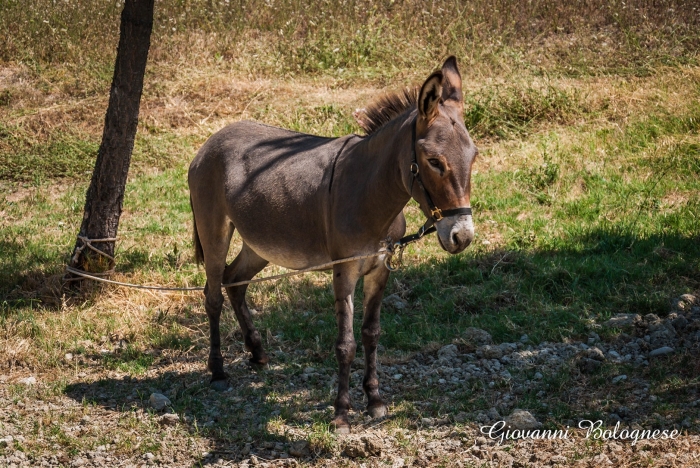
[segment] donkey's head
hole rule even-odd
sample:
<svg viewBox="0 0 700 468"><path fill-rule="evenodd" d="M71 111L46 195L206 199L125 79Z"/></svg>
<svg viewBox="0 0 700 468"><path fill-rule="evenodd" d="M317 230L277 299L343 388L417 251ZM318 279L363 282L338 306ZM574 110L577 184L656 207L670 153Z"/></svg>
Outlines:
<svg viewBox="0 0 700 468"><path fill-rule="evenodd" d="M432 74L421 87L417 103L418 111L415 123L415 160L411 168L414 178L411 194L420 204L425 215L435 221L439 242L444 249L453 255L462 251L474 240L474 230L470 206L470 181L472 165L477 154L477 149L470 137L463 121L463 109L462 84L455 57L447 59L440 70Z"/></svg>

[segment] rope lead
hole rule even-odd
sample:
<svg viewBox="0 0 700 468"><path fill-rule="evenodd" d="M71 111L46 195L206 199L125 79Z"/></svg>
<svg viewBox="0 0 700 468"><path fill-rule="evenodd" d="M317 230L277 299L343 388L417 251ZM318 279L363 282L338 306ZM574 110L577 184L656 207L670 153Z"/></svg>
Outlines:
<svg viewBox="0 0 700 468"><path fill-rule="evenodd" d="M337 264L377 257L382 255L386 255L383 262L388 271L397 271L403 264L402 257L406 246L435 231L432 220L428 220L419 230L416 234L406 236L394 243L390 237L382 242L383 247L378 251L371 254L359 255L336 260L304 269L266 277L224 284L220 286L226 288L274 280L302 274L313 271L325 270ZM65 269L66 272L77 276L95 281L136 289L168 291L193 291L204 290L204 287L179 287L149 286L123 282L107 279L102 277L114 273L114 269L99 273L90 274L67 265ZM82 236L77 237L84 243L76 251L72 261L77 262L77 258L84 248L87 247L114 262L115 258L90 245L94 242L115 242L117 238L92 239ZM78 278L69 278L64 281L74 281ZM393 261L393 255L397 255L397 261Z"/></svg>
<svg viewBox="0 0 700 468"><path fill-rule="evenodd" d="M377 252L372 254L361 255L340 259L304 269L266 277L231 283L222 284L221 287L228 288L278 279L286 277L294 276L313 271L324 270L334 265L347 262L371 258L386 254L391 255L387 249L381 249ZM89 274L70 266L66 266L65 272L96 281L130 288L139 289L169 291L191 291L204 290L204 287L170 287L141 285L130 283L121 282L100 277L99 274Z"/></svg>

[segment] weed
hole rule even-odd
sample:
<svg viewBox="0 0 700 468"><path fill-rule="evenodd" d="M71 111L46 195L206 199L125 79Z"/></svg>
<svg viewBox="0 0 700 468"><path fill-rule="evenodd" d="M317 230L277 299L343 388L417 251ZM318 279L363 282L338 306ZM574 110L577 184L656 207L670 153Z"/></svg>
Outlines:
<svg viewBox="0 0 700 468"><path fill-rule="evenodd" d="M308 438L310 449L317 454L327 453L331 453L337 444L336 435L327 423L319 421L314 421Z"/></svg>
<svg viewBox="0 0 700 468"><path fill-rule="evenodd" d="M560 174L560 167L558 163L554 162L545 147L543 154L543 163L525 171L517 173L518 177L524 185L524 189L536 199L539 204L546 205L551 205L553 196L552 186L558 181Z"/></svg>
<svg viewBox="0 0 700 468"><path fill-rule="evenodd" d="M149 333L150 342L153 347L159 349L172 349L185 351L193 345L192 339L176 324L172 324L169 329L163 330L162 327L155 327L150 330Z"/></svg>

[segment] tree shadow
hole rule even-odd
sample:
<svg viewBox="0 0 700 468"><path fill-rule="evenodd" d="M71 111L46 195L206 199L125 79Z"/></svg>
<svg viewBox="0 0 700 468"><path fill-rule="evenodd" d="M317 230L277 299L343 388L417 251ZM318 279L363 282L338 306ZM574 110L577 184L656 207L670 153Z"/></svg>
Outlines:
<svg viewBox="0 0 700 468"><path fill-rule="evenodd" d="M6 302L11 305L19 307L32 303L44 303L50 306L60 297L60 277L63 266L55 264L55 259L46 257L45 252L40 249L32 249L19 240L0 240L0 302ZM35 252L30 255L26 251Z"/></svg>
<svg viewBox="0 0 700 468"><path fill-rule="evenodd" d="M156 377L128 376L121 378L104 378L88 383L72 383L65 388L65 395L78 402L100 407L104 410L124 416L130 413L142 412L153 421L162 423L164 413L176 413L180 418L178 425L192 435L204 436L212 442L209 454L196 456L192 466L212 465L219 459L239 461L253 455L264 461L284 456L294 439L283 432L273 430L279 421L304 407L303 412L294 414L299 426L304 427L327 416L327 409L331 402L326 395L312 401L301 401L308 398L308 389L296 389L288 385L293 366L284 364L261 370L251 368L242 354L226 366L230 387L227 391L217 392L209 388L209 374L203 366L200 370L201 356L189 356L177 364L189 364L196 360L198 370L180 372L172 370L173 359L161 369ZM148 397L153 393L165 394L172 403L164 410L158 411L152 408ZM304 458L308 460L330 457L328 452L306 449ZM282 403L283 398L293 400L292 406Z"/></svg>

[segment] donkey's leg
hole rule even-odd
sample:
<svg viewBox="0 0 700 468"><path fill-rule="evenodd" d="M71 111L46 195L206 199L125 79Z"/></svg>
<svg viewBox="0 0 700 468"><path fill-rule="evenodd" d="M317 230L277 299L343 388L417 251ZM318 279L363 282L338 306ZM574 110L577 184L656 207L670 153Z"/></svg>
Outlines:
<svg viewBox="0 0 700 468"><path fill-rule="evenodd" d="M353 304L354 290L360 275L357 264L344 263L334 266L333 273L333 282L335 301L335 312L338 329L338 335L335 348L337 360L339 365L338 384L338 393L334 403L335 411L335 416L332 424L338 433L350 433L348 414L350 408L349 381L351 364L355 357L356 345L353 333Z"/></svg>
<svg viewBox="0 0 700 468"><path fill-rule="evenodd" d="M363 388L368 400L367 410L371 417L384 417L387 413L387 409L379 393L379 384L377 374L377 349L380 333L380 308L383 295L389 276L389 271L381 262L377 262L374 268L367 273L364 278L364 312L362 328L362 342L364 350L365 366L365 372L363 382Z"/></svg>
<svg viewBox="0 0 700 468"><path fill-rule="evenodd" d="M227 377L223 368L223 357L221 353L220 319L224 298L221 290L221 286L225 267L226 256L233 230L233 226L223 221L216 229L205 229L202 223L198 223L198 230L204 254L205 268L207 279L205 287L205 309L209 320L210 330L210 351L208 361L208 368L212 373L211 386L216 389L227 389Z"/></svg>
<svg viewBox="0 0 700 468"><path fill-rule="evenodd" d="M250 312L245 301L245 296L248 285L225 288L231 302L243 334L246 349L252 352L251 364L258 366L266 365L269 359L263 349L260 335L253 323ZM244 243L241 251L231 264L227 266L224 275L224 284L250 280L267 265L268 261L260 257Z"/></svg>

